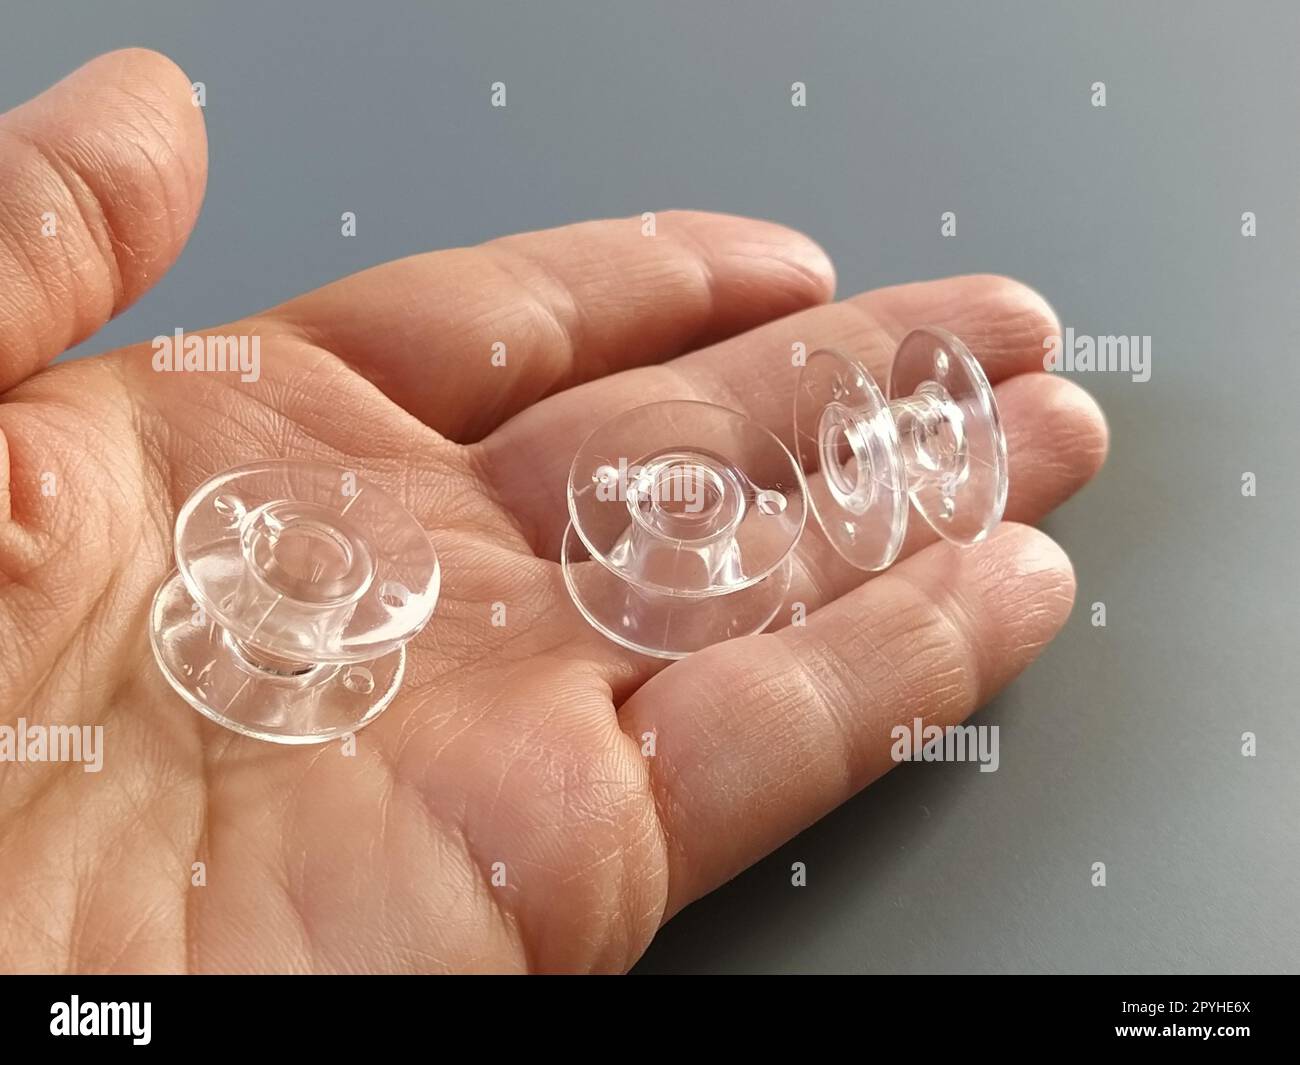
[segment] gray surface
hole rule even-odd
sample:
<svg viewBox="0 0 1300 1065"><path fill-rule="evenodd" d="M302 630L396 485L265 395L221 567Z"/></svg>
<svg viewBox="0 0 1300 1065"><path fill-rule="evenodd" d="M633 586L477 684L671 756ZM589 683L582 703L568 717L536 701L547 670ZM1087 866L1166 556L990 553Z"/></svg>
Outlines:
<svg viewBox="0 0 1300 1065"><path fill-rule="evenodd" d="M653 945L640 970L1035 971L1296 970L1300 956L1297 641L1297 194L1296 4L965 5L679 4L640 13L623 2L584 16L575 4L390 5L334 0L309 4L48 4L2 16L0 100L23 99L95 52L130 43L159 47L207 85L212 168L205 213L178 269L93 344L94 350L190 325L216 324L374 262L421 250L590 217L685 205L772 217L814 234L839 264L842 294L896 281L986 269L1022 277L1047 295L1078 333L1152 335L1153 380L1085 374L1111 419L1113 455L1100 480L1047 524L1077 563L1080 602L1064 635L977 721L1002 725L1000 771L940 765L904 767L679 919ZM508 111L485 109L486 84L508 81ZM336 238L342 209L360 213L358 239ZM938 237L939 212L959 212L959 238ZM807 111L788 106L792 80L810 84ZM1258 212L1259 237L1239 236L1241 211ZM808 863L809 887L789 887L791 861ZM1107 603L1108 628L1089 625L1088 603ZM1239 755L1242 731L1259 734L1258 758ZM1089 886L1092 861L1107 862L1109 887ZM1108 108L1089 106L1089 85L1107 82ZM1258 498L1240 496L1243 470L1259 475Z"/></svg>

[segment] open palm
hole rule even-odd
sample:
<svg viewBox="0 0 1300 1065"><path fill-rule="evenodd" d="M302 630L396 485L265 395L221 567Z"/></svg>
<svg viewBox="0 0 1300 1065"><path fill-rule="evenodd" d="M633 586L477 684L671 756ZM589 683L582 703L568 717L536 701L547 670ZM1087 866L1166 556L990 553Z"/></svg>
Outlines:
<svg viewBox="0 0 1300 1065"><path fill-rule="evenodd" d="M1044 337L1057 328L1050 310L1030 289L996 277L961 278L882 290L830 305L834 274L816 245L777 225L709 214L661 213L650 236L639 219L594 222L386 264L216 331L261 337L261 375L155 372L148 343L48 369L47 362L139 296L176 258L200 209L207 161L202 122L183 73L152 52L105 55L0 123L0 725L103 725L103 771L67 764L0 762L0 968L23 971L236 971L625 970L671 914L753 862L891 767L889 727L917 716L956 723L1021 670L1064 623L1074 595L1070 563L1049 539L1026 526L1076 491L1100 466L1107 440L1097 407L1072 383L1040 373ZM962 552L912 529L902 562L873 580L841 563L812 524L798 547L792 601L807 604L807 623L719 645L669 666L622 650L590 630L569 601L557 566L568 466L585 435L615 413L657 399L701 399L741 410L789 442L794 345L841 347L882 376L900 336L925 323L962 335L995 383L1011 450L1010 518L988 542ZM176 508L213 472L264 457L318 459L351 468L394 493L431 533L444 567L436 617L408 647L408 675L399 696L347 753L339 743L292 749L248 740L208 723L172 692L154 664L146 631L150 598L169 569ZM57 238L41 235L46 212L60 219Z"/></svg>

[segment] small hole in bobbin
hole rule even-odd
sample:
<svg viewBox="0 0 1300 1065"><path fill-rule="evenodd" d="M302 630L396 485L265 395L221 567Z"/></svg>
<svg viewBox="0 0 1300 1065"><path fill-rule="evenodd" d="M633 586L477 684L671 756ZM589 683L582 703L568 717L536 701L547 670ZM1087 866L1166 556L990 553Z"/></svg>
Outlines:
<svg viewBox="0 0 1300 1065"><path fill-rule="evenodd" d="M382 604L392 610L399 610L406 606L410 598L410 591L399 582L389 581L383 584L379 592L379 598Z"/></svg>
<svg viewBox="0 0 1300 1065"><path fill-rule="evenodd" d="M362 666L351 666L343 673L341 682L348 691L361 695L369 695L375 689L375 683L373 675L370 670Z"/></svg>
<svg viewBox="0 0 1300 1065"><path fill-rule="evenodd" d="M934 366L936 374L941 376L946 374L949 369L949 358L946 352L942 349L936 349L934 356Z"/></svg>
<svg viewBox="0 0 1300 1065"><path fill-rule="evenodd" d="M781 514L787 509L788 501L784 494L777 491L768 489L758 492L755 500L756 506L760 513L767 516L773 516Z"/></svg>
<svg viewBox="0 0 1300 1065"><path fill-rule="evenodd" d="M246 507L238 496L231 494L224 493L216 496L213 501L213 507L228 527L233 528L240 524L246 513Z"/></svg>

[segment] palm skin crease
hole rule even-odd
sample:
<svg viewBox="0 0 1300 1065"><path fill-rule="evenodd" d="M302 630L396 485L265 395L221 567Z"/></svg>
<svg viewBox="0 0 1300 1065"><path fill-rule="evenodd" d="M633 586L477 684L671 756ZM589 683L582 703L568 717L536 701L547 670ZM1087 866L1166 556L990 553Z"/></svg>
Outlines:
<svg viewBox="0 0 1300 1065"><path fill-rule="evenodd" d="M148 342L73 363L48 363L141 295L178 257L203 200L207 144L186 76L158 54L133 49L100 57L0 123L0 723L103 725L103 769L0 761L0 970L21 972L624 971L675 911L729 879L891 768L889 726L919 716L955 724L1021 671L1064 624L1073 598L1073 571L1059 547L1028 526L1076 492L1100 467L1107 444L1101 412L1075 384L1041 373L1042 340L1058 327L1049 306L1027 287L992 275L915 283L832 303L834 271L817 245L782 226L725 216L665 211L649 239L637 219L595 222L387 263L214 332L261 337L261 375L154 372ZM567 598L557 563L568 464L585 434L615 413L655 399L698 398L740 409L790 442L791 343L841 347L883 375L898 338L923 323L963 335L996 385L1012 455L1008 520L988 542L964 552L911 532L903 561L872 579L841 564L813 526L799 547L792 601L807 604L808 623L728 643L670 665L627 653L589 630ZM154 665L145 625L151 596L171 567L176 508L212 473L266 456L335 462L391 490L433 535L444 569L436 617L408 647L408 678L394 703L344 754L340 744L290 749L237 737L205 721L173 694ZM57 240L39 234L45 211L61 219ZM490 362L495 341L508 344L507 367ZM506 603L507 624L492 625L492 604ZM192 887L193 863L204 862L206 885Z"/></svg>

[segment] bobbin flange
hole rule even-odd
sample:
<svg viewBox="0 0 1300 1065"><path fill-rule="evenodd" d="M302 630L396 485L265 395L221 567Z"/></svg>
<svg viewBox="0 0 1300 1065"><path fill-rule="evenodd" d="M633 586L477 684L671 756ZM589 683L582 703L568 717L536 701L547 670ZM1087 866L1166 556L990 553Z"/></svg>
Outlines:
<svg viewBox="0 0 1300 1065"><path fill-rule="evenodd" d="M287 744L319 743L361 729L387 707L401 684L407 642L427 624L436 604L440 578L438 558L425 529L395 498L346 469L322 463L270 460L230 469L202 483L179 510L174 539L177 568L160 586L152 606L150 632L156 659L169 683L191 706L215 722L247 736Z"/></svg>
<svg viewBox="0 0 1300 1065"><path fill-rule="evenodd" d="M965 546L983 540L1003 516L1008 484L1006 444L992 388L974 356L956 336L938 328L922 328L907 334L894 356L887 401L862 363L826 348L812 353L800 374L794 406L795 449L808 482L811 507L832 545L849 563L866 570L882 570L895 560L906 536L909 498L926 522L943 538Z"/></svg>
<svg viewBox="0 0 1300 1065"><path fill-rule="evenodd" d="M578 609L595 628L622 646L659 658L678 658L721 640L762 631L778 612L790 583L790 554L802 531L807 513L803 481L794 458L774 434L741 414L719 406L691 401L666 401L635 408L597 428L577 451L568 481L569 522L560 556L566 585Z"/></svg>

